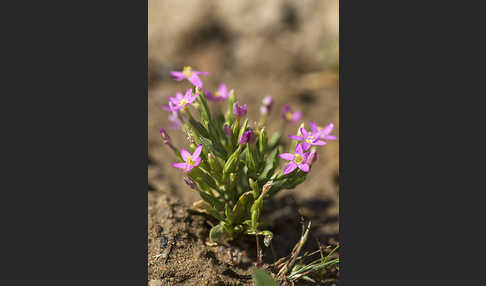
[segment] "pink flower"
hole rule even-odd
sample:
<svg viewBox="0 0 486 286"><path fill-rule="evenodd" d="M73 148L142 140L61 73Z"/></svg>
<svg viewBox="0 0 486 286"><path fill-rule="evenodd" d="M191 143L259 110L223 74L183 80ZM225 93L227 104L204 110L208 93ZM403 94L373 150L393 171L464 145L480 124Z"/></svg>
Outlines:
<svg viewBox="0 0 486 286"><path fill-rule="evenodd" d="M197 93L193 95L192 94L192 89L188 89L184 96L182 93L177 93L175 98L173 97L169 97L169 108L170 106L171 111L175 111L185 107L185 106L194 102L198 95Z"/></svg>
<svg viewBox="0 0 486 286"><path fill-rule="evenodd" d="M262 104L263 104L260 108L260 110L261 114L268 115L270 112L272 108L273 104L273 99L271 96L267 96L263 99Z"/></svg>
<svg viewBox="0 0 486 286"><path fill-rule="evenodd" d="M202 145L199 145L195 150L193 154L191 155L187 150L183 149L180 150L181 157L182 157L185 162L170 164L174 167L177 168L184 169L184 172L187 173L193 168L199 165L201 161L200 154L202 150Z"/></svg>
<svg viewBox="0 0 486 286"><path fill-rule="evenodd" d="M327 144L327 142L320 140L323 130L320 131L316 133L310 132L309 132L304 128L300 128L300 133L301 131L302 136L292 135L287 136L291 139L302 142L302 146L304 150L308 150L312 145L322 146Z"/></svg>
<svg viewBox="0 0 486 286"><path fill-rule="evenodd" d="M310 121L310 125L312 130L312 132L317 134L318 132L322 131L322 133L320 139L331 140L336 140L336 137L332 135L329 135L332 131L334 127L334 124L332 123L328 124L327 126L322 128L322 127L317 126L313 121Z"/></svg>
<svg viewBox="0 0 486 286"><path fill-rule="evenodd" d="M229 93L226 86L223 82L218 88L218 89L214 94L209 91L205 90L205 94L208 99L214 101L222 101L228 98L230 94L230 91Z"/></svg>
<svg viewBox="0 0 486 286"><path fill-rule="evenodd" d="M188 66L187 66L185 67L184 67L182 72L176 71L171 71L170 73L173 77L175 80L180 81L184 79L186 79L192 84L197 87L202 88L202 82L199 76L200 75L204 75L206 76L210 74L208 72L194 71L193 72L192 67Z"/></svg>
<svg viewBox="0 0 486 286"><path fill-rule="evenodd" d="M297 122L301 119L302 113L299 111L293 113L292 114L290 105L286 104L282 109L282 113L281 114L282 118L288 122L296 123Z"/></svg>
<svg viewBox="0 0 486 286"><path fill-rule="evenodd" d="M246 104L239 106L237 101L233 105L233 115L236 117L241 117L245 115L246 115L247 111L247 106Z"/></svg>
<svg viewBox="0 0 486 286"><path fill-rule="evenodd" d="M294 154L290 153L284 153L279 155L282 159L290 161L285 167L282 174L284 175L290 173L296 169L297 168L298 168L304 172L309 172L308 158L309 152L303 152L303 149L301 144L297 144L294 151Z"/></svg>

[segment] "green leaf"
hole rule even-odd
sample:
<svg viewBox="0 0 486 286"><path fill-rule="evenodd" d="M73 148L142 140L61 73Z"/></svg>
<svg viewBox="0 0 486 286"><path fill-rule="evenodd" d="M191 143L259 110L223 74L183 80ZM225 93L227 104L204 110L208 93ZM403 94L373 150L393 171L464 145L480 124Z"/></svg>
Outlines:
<svg viewBox="0 0 486 286"><path fill-rule="evenodd" d="M206 120L211 121L211 113L207 102L206 97L204 93L204 90L201 89L200 94L197 98L199 103L201 104L201 117L204 119L208 119Z"/></svg>
<svg viewBox="0 0 486 286"><path fill-rule="evenodd" d="M259 135L258 145L260 154L262 157L266 152L268 144L268 137L264 127L260 132Z"/></svg>
<svg viewBox="0 0 486 286"><path fill-rule="evenodd" d="M219 224L211 228L210 232L209 237L212 242L221 243L227 236L227 234L224 227L224 222L220 222Z"/></svg>
<svg viewBox="0 0 486 286"><path fill-rule="evenodd" d="M224 208L224 204L219 201L211 195L205 192L201 191L200 190L200 194L201 198L217 210L223 210Z"/></svg>
<svg viewBox="0 0 486 286"><path fill-rule="evenodd" d="M209 134L208 132L203 125L195 120L194 118L190 117L189 118L189 122L192 128L197 134L197 135L202 136L209 139Z"/></svg>
<svg viewBox="0 0 486 286"><path fill-rule="evenodd" d="M219 146L212 143L212 141L206 138L202 137L196 137L195 140L197 144L202 144L205 149L219 157L221 157L225 158L226 154L225 150L220 148L219 147Z"/></svg>
<svg viewBox="0 0 486 286"><path fill-rule="evenodd" d="M240 128L237 140L237 142L240 140L244 132L246 131L248 123L248 118L246 118L243 124Z"/></svg>
<svg viewBox="0 0 486 286"><path fill-rule="evenodd" d="M249 211L251 207L251 205L253 201L253 196L252 192L244 192L239 198L236 204L233 209L232 213L233 223L235 224L239 224L249 217Z"/></svg>
<svg viewBox="0 0 486 286"><path fill-rule="evenodd" d="M256 152L254 146L247 143L246 146L246 162L249 170L251 174L255 174L257 171L257 164L256 159L257 155L255 154Z"/></svg>
<svg viewBox="0 0 486 286"><path fill-rule="evenodd" d="M228 174L235 171L237 166L238 166L239 161L239 157L242 147L240 144L236 151L232 154L230 156L226 162L223 168L223 175L227 175Z"/></svg>
<svg viewBox="0 0 486 286"><path fill-rule="evenodd" d="M280 132L275 132L272 136L268 143L268 149L273 149L278 143L281 137L281 136Z"/></svg>
<svg viewBox="0 0 486 286"><path fill-rule="evenodd" d="M273 173L273 172L278 165L279 163L279 158L278 156L279 152L278 148L276 148L271 152L266 160L266 164L262 172L259 177L259 180L262 181L268 179L268 175Z"/></svg>
<svg viewBox="0 0 486 286"><path fill-rule="evenodd" d="M269 274L265 271L260 269L256 269L252 276L253 277L253 281L255 285L256 286L280 286L280 284Z"/></svg>

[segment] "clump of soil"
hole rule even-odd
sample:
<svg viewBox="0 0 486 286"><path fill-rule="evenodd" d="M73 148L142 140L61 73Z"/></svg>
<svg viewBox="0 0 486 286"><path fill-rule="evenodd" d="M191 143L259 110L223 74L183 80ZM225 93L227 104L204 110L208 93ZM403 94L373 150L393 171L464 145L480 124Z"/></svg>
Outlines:
<svg viewBox="0 0 486 286"><path fill-rule="evenodd" d="M199 285L251 285L251 275L253 268L250 258L245 257L245 251L241 251L235 247L206 245L210 228L208 219L204 215L191 212L179 201L159 192L149 192L148 221L148 273L149 285Z"/></svg>
<svg viewBox="0 0 486 286"><path fill-rule="evenodd" d="M256 245L254 236L245 236L238 240L226 245L213 245L208 241L209 230L214 221L207 216L190 211L184 203L161 192L148 192L148 274L149 286L164 285L252 285L251 275L256 268ZM292 248L300 238L300 225L302 217L298 212L292 196L288 195L277 200L269 200L267 208L281 208L281 211L273 212L271 216L266 216L266 220L273 222L267 226L274 232L274 240L272 248L263 247L264 263L263 267L272 272L271 264L279 258L289 255ZM318 249L317 241L327 244L335 244L338 235L330 236L319 236L319 229L326 221L317 219L305 248L301 253ZM338 271L330 271L326 276L329 283L319 285L337 285ZM307 211L307 215L312 215L312 205ZM315 204L322 211L323 205ZM295 285L309 285L302 282Z"/></svg>

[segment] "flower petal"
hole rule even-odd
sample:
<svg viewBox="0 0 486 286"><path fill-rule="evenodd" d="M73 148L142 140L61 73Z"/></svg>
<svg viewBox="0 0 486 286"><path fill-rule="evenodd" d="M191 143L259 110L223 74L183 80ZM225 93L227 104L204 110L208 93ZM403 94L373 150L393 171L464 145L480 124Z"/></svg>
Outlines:
<svg viewBox="0 0 486 286"><path fill-rule="evenodd" d="M220 95L226 97L228 92L227 93L227 88L225 84L223 83L222 82L218 88L218 93L219 91Z"/></svg>
<svg viewBox="0 0 486 286"><path fill-rule="evenodd" d="M318 127L311 119L310 124L312 132L313 133L319 132L318 131Z"/></svg>
<svg viewBox="0 0 486 286"><path fill-rule="evenodd" d="M194 169L194 165L189 165L189 163L184 171L186 173L188 173L193 167Z"/></svg>
<svg viewBox="0 0 486 286"><path fill-rule="evenodd" d="M337 139L336 136L330 135L326 135L328 136L323 136L322 139L331 140L336 140Z"/></svg>
<svg viewBox="0 0 486 286"><path fill-rule="evenodd" d="M289 135L288 137L291 139L298 141L303 141L304 139L302 137L294 135Z"/></svg>
<svg viewBox="0 0 486 286"><path fill-rule="evenodd" d="M198 75L195 73L190 77L189 76L188 81L192 83L193 85L197 87L202 88L202 82Z"/></svg>
<svg viewBox="0 0 486 286"><path fill-rule="evenodd" d="M288 163L284 169L282 175L288 174L289 173L293 171L297 168L297 164L296 164L292 161Z"/></svg>
<svg viewBox="0 0 486 286"><path fill-rule="evenodd" d="M199 165L201 161L201 159L199 156L198 158L194 160L194 162L193 166L195 167Z"/></svg>
<svg viewBox="0 0 486 286"><path fill-rule="evenodd" d="M303 114L299 111L298 111L294 113L292 117L292 122L294 122L294 123L300 120L302 115Z"/></svg>
<svg viewBox="0 0 486 286"><path fill-rule="evenodd" d="M322 146L327 144L327 142L320 140L318 140L313 142L310 144L318 146Z"/></svg>
<svg viewBox="0 0 486 286"><path fill-rule="evenodd" d="M193 71L194 74L208 76L209 74L209 72L195 71Z"/></svg>
<svg viewBox="0 0 486 286"><path fill-rule="evenodd" d="M309 165L306 163L302 164L297 165L299 169L303 171L304 172L309 172Z"/></svg>
<svg viewBox="0 0 486 286"><path fill-rule="evenodd" d="M184 74L181 72L175 71L171 71L170 74L172 75L175 80L180 81L184 79L185 78L186 78Z"/></svg>
<svg viewBox="0 0 486 286"><path fill-rule="evenodd" d="M325 136L329 135L332 131L334 127L334 125L335 124L331 123L329 124L321 130L323 130L323 136Z"/></svg>
<svg viewBox="0 0 486 286"><path fill-rule="evenodd" d="M279 157L285 160L292 161L294 158L295 157L294 154L288 153L283 153L279 155Z"/></svg>
<svg viewBox="0 0 486 286"><path fill-rule="evenodd" d="M188 161L187 160L191 155L187 150L183 149L182 150L181 148L180 153L184 161Z"/></svg>
<svg viewBox="0 0 486 286"><path fill-rule="evenodd" d="M171 111L171 109L169 105L167 104L162 104L162 109L163 109L167 111Z"/></svg>
<svg viewBox="0 0 486 286"><path fill-rule="evenodd" d="M309 134L305 128L300 128L300 131L304 138L306 138L310 135Z"/></svg>
<svg viewBox="0 0 486 286"><path fill-rule="evenodd" d="M285 119L286 113L288 113L291 109L290 105L287 104L283 106L282 111L282 115Z"/></svg>
<svg viewBox="0 0 486 286"><path fill-rule="evenodd" d="M171 97L169 96L168 98L170 103L175 104L173 105L178 105L179 101L177 98Z"/></svg>
<svg viewBox="0 0 486 286"><path fill-rule="evenodd" d="M189 100L192 94L192 88L189 88L185 93L183 97L184 99Z"/></svg>
<svg viewBox="0 0 486 286"><path fill-rule="evenodd" d="M202 148L202 147L201 143L195 150L192 156L193 160L195 160L195 158L199 158Z"/></svg>
<svg viewBox="0 0 486 286"><path fill-rule="evenodd" d="M302 142L302 147L301 147L304 151L308 150L311 146L311 143L309 143L305 141Z"/></svg>
<svg viewBox="0 0 486 286"><path fill-rule="evenodd" d="M308 149L303 148L306 147L302 145L305 143L307 142L305 142L301 144L300 143L296 145L295 150L294 148L294 153L297 154L301 155L301 156L303 155L303 151ZM309 145L310 147L310 144Z"/></svg>
<svg viewBox="0 0 486 286"><path fill-rule="evenodd" d="M176 168L185 169L186 169L187 165L187 164L182 162L180 163L173 163L170 165Z"/></svg>

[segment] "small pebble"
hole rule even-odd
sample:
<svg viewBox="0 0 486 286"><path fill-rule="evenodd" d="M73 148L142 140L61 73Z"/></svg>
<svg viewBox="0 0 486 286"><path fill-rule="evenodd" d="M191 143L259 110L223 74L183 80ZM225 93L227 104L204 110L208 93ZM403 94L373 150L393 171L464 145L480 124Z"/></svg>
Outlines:
<svg viewBox="0 0 486 286"><path fill-rule="evenodd" d="M166 236L162 236L160 243L160 247L161 249L165 249L167 247L168 243L168 238Z"/></svg>
<svg viewBox="0 0 486 286"><path fill-rule="evenodd" d="M154 227L154 231L156 235L159 235L163 230L163 228L158 224L157 223Z"/></svg>

